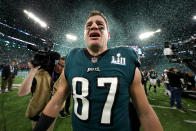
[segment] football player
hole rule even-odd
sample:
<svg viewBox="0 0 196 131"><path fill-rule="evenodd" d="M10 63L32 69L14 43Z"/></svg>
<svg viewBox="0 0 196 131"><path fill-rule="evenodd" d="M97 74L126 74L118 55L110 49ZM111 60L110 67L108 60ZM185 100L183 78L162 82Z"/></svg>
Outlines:
<svg viewBox="0 0 196 131"><path fill-rule="evenodd" d="M76 48L70 51L66 56L66 64L64 72L61 74L62 80L59 89L44 110L40 120L34 129L34 131L45 130L55 118L60 110L61 106L70 90L73 97L72 123L73 131L127 131L131 130L129 114L129 110L130 96L138 113L139 119L144 130L157 131L161 131L163 130L158 118L152 108L149 104L141 83L141 75L138 67L139 65L136 53L132 48L124 47L119 47L108 49L107 47L107 43L110 37L110 34L106 17L101 13L97 11L94 11L90 13L85 24L84 33L84 39L86 44L86 48Z"/></svg>

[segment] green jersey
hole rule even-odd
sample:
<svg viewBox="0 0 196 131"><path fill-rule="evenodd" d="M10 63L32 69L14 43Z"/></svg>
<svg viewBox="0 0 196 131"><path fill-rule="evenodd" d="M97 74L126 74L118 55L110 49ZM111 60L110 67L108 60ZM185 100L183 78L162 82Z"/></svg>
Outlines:
<svg viewBox="0 0 196 131"><path fill-rule="evenodd" d="M95 57L91 56L86 49L77 48L70 51L66 57L65 77L67 79L72 91L73 97L72 124L74 131L97 131L101 130L108 131L131 131L129 116L129 108L130 96L129 89L132 82L134 78L135 69L138 64L137 56L135 52L132 48L124 47L117 47L115 48L109 49L100 55Z"/></svg>

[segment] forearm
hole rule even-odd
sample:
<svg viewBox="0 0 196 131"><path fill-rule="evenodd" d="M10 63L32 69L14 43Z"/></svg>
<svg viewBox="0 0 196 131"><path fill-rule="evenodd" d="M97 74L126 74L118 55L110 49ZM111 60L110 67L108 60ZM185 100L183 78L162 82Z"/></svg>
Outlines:
<svg viewBox="0 0 196 131"><path fill-rule="evenodd" d="M54 96L47 105L43 111L44 114L51 117L57 117L59 112L60 111L63 104L66 98L67 94L64 93L64 89L62 88L60 89L56 92Z"/></svg>
<svg viewBox="0 0 196 131"><path fill-rule="evenodd" d="M151 106L149 104L147 98L145 94L144 88L142 87L141 80L141 76L138 70L139 69L136 69L134 79L130 88L130 91L131 97L133 100L135 107L137 111L138 115L139 118L144 131L163 131L163 130L158 118L155 113Z"/></svg>
<svg viewBox="0 0 196 131"><path fill-rule="evenodd" d="M52 100L49 102L41 115L39 120L36 124L33 130L34 131L43 131L47 130L52 123L54 121L58 114L61 108L63 101L64 100L59 100L62 98L60 97L56 95L57 96L54 96Z"/></svg>
<svg viewBox="0 0 196 131"><path fill-rule="evenodd" d="M32 70L30 70L29 74L27 76L23 81L20 88L19 87L18 95L20 96L24 96L30 93L31 88L33 79L35 75L36 71Z"/></svg>
<svg viewBox="0 0 196 131"><path fill-rule="evenodd" d="M64 76L64 70L61 75L62 81L61 79L60 86L54 96L47 105L43 111L41 116L34 129L32 130L34 131L47 130L51 123L54 121L55 117L57 117L58 114L61 109L63 103L70 90L66 79Z"/></svg>
<svg viewBox="0 0 196 131"><path fill-rule="evenodd" d="M149 111L144 112L140 115L139 116L142 127L144 131L163 131L163 129L161 125L159 120L154 111L150 106L148 110Z"/></svg>

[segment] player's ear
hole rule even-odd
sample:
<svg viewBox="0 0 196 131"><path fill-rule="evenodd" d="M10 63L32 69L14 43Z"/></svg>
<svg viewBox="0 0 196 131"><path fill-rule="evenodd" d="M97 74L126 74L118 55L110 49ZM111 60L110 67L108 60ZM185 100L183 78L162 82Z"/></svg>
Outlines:
<svg viewBox="0 0 196 131"><path fill-rule="evenodd" d="M83 38L85 41L85 38L86 30L84 28Z"/></svg>
<svg viewBox="0 0 196 131"><path fill-rule="evenodd" d="M108 32L108 41L110 38L110 32Z"/></svg>

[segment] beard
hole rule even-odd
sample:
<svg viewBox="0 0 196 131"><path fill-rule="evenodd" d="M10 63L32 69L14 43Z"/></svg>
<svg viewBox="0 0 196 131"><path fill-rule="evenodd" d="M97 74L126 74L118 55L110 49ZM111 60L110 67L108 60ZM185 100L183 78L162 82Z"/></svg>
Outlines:
<svg viewBox="0 0 196 131"><path fill-rule="evenodd" d="M92 44L89 46L89 49L96 53L101 49L101 48L100 44L96 43Z"/></svg>

